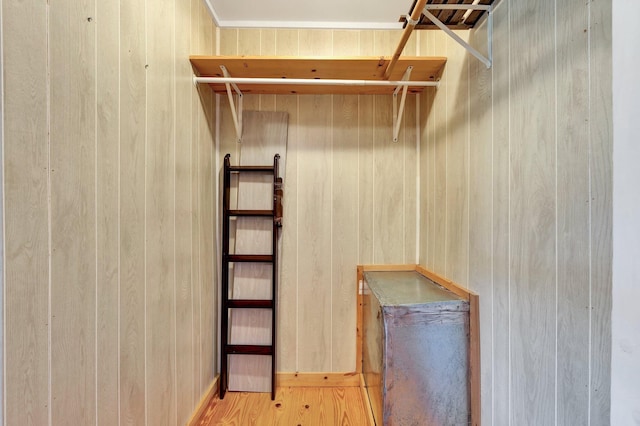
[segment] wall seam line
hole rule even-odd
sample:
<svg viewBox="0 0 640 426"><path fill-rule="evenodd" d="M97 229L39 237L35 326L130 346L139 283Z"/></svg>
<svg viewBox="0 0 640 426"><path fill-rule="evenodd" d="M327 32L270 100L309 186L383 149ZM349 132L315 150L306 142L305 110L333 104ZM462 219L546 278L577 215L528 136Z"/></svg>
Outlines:
<svg viewBox="0 0 640 426"><path fill-rule="evenodd" d="M98 236L98 197L99 199L98 189L98 108L98 31L95 24L94 27L94 64L95 70L94 89L95 93L94 104L94 165L94 240L95 258L94 273L95 271L94 296L94 373L94 385L95 425L98 426L98 382L98 339L99 335L98 330L98 312L99 300L98 267L99 263ZM99 23L97 0L94 4L94 11L95 21Z"/></svg>
<svg viewBox="0 0 640 426"><path fill-rule="evenodd" d="M592 316L593 310L593 230L592 216L593 212L593 194L592 189L593 177L591 168L592 164L592 153L593 143L591 130L592 128L591 120L592 116L592 72L591 74L592 62L591 58L592 44L591 42L593 34L592 29L591 2L587 2L587 26L588 30L587 37L588 85L588 144L588 183L589 181L588 195L589 217L588 216L589 228L589 244L588 248L589 252L589 298L588 315L589 319L588 346L588 404L587 424L591 426L592 386L592 374L593 361L592 357L593 351L593 320Z"/></svg>
<svg viewBox="0 0 640 426"><path fill-rule="evenodd" d="M554 368L554 415L555 425L558 425L558 343L559 331L558 327L559 309L558 297L559 293L558 279L559 275L558 252L559 247L558 238L558 143L558 42L557 23L558 17L557 0L554 0L554 99L554 117L555 121L554 126L555 165L555 192L554 196L555 200L555 233L554 237L555 241L555 306L555 339Z"/></svg>
<svg viewBox="0 0 640 426"><path fill-rule="evenodd" d="M46 63L46 82L47 94L46 98L47 124L47 157L48 161L47 182L47 213L48 227L47 231L48 237L48 373L48 424L51 426L53 413L52 406L53 399L52 394L52 379L51 375L52 367L52 320L53 316L52 301L52 252L53 248L52 233L51 191L52 181L51 168L52 164L51 159L51 47L50 32L51 28L50 23L50 11L51 7L49 2L47 2L46 11L47 60Z"/></svg>
<svg viewBox="0 0 640 426"><path fill-rule="evenodd" d="M144 301L144 319L143 317L144 340L144 424L148 426L148 388L147 365L147 266L148 268L147 259L147 172L148 150L148 77L146 69L148 62L148 28L147 24L148 20L148 15L147 0L144 1L144 18L145 70L145 116L144 127L145 131L144 138L144 226Z"/></svg>
<svg viewBox="0 0 640 426"><path fill-rule="evenodd" d="M117 183L118 187L117 198L118 217L117 221L118 249L117 272L118 279L117 298L117 380L116 378L118 392L117 393L118 425L122 424L121 423L121 362L120 358L121 350L121 302L121 209L121 145L122 141L121 134L121 104L122 100L121 95L122 71L121 56L121 23L122 19L121 14L121 5L118 1L118 97L118 146L117 153L118 157L117 176Z"/></svg>
<svg viewBox="0 0 640 426"><path fill-rule="evenodd" d="M508 19L507 17L508 26L508 104L508 165L507 169L508 175L508 202L507 200L508 208L507 222L508 232L508 252L507 259L508 270L507 274L508 300L507 308L508 314L508 424L512 425L512 398L511 393L512 383L512 364L511 341L511 95L512 77L511 62L512 58L511 33L511 22L512 18L511 13L511 3L507 9Z"/></svg>
<svg viewBox="0 0 640 426"><path fill-rule="evenodd" d="M177 46L176 36L177 16L176 0L173 0L172 56L173 72L172 84L173 102L173 185L173 302L172 306L173 310L172 314L173 318L173 379L174 387L173 389L175 410L174 415L175 424L178 425L178 392L177 369L178 358L177 357L177 267L176 244L176 225L177 217L176 210L177 174L176 143L177 143L177 89L176 80L177 76L176 69L177 59L176 54Z"/></svg>

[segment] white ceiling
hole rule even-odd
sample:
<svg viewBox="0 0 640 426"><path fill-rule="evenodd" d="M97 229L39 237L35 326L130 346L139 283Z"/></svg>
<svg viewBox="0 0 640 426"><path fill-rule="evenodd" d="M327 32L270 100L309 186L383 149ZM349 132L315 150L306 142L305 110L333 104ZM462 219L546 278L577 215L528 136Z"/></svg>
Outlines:
<svg viewBox="0 0 640 426"><path fill-rule="evenodd" d="M216 23L220 28L231 27L244 28L248 27L271 28L310 28L393 29L402 28L402 23L398 23L398 18L408 12L412 2L411 0L261 0L204 0L207 4Z"/></svg>

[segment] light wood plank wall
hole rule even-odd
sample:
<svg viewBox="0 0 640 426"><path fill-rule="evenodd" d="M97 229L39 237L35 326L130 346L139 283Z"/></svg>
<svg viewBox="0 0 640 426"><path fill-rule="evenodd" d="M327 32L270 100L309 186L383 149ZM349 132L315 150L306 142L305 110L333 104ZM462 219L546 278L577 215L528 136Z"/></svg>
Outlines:
<svg viewBox="0 0 640 426"><path fill-rule="evenodd" d="M489 70L441 32L420 32L420 54L437 54L449 57L439 90L429 89L421 96L420 204L420 264L472 289L480 295L482 376L482 424L514 424L602 425L609 424L611 295L611 175L612 171L611 84L611 2L596 0L585 3L574 0L560 2L513 0L500 2L494 13L493 67ZM471 32L459 33L481 51L486 51L486 24Z"/></svg>
<svg viewBox="0 0 640 426"><path fill-rule="evenodd" d="M193 87L188 54L213 54L216 44L214 24L201 0L60 1L48 3L2 2L4 115L3 209L6 231L4 242L4 396L4 425L110 424L133 425L183 425L215 376L216 267L214 146L215 114L214 96L207 87Z"/></svg>
<svg viewBox="0 0 640 426"><path fill-rule="evenodd" d="M377 263L416 263L417 138L416 96L409 96L398 143L392 141L392 96L354 95L247 95L244 100L245 109L286 111L290 114L285 183L282 271L279 293L278 355L277 370L283 372L346 372L355 370L356 303L354 287L355 265ZM400 31L220 29L220 55L392 55L400 36ZM237 162L239 150L226 97L220 97L220 159L228 152ZM404 51L409 55L417 52L416 40L411 40Z"/></svg>

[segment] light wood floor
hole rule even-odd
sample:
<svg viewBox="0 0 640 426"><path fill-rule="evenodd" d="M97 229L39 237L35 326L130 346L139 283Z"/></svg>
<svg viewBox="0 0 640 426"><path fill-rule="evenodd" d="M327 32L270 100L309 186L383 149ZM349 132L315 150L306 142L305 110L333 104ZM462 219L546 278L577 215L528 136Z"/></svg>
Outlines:
<svg viewBox="0 0 640 426"><path fill-rule="evenodd" d="M336 425L347 426L365 426L370 425L370 418L363 400L362 392L359 387L290 387L277 389L275 401L271 401L269 393L227 392L223 401L216 396L211 402L203 416L199 426L230 425L244 426L248 425L265 426L269 425L308 426Z"/></svg>

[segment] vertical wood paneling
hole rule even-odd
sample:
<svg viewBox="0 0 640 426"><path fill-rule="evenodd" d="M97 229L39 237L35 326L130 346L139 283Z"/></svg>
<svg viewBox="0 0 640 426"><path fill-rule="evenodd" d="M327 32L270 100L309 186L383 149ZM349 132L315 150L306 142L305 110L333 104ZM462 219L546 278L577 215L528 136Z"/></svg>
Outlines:
<svg viewBox="0 0 640 426"><path fill-rule="evenodd" d="M556 142L555 68L550 52L554 52L554 5L543 2L536 4L515 2L511 6L511 51L510 55L512 90L510 137L511 141L510 184L510 227L511 325L511 382L512 401L511 421L518 423L533 422L537 424L548 424L554 422L555 404L555 343L557 275L556 230ZM536 44L530 44L529 39L536 39ZM535 97L536 103L528 102ZM521 25L526 18L527 25Z"/></svg>
<svg viewBox="0 0 640 426"><path fill-rule="evenodd" d="M205 7L197 0L176 0L97 3L87 0L78 3L58 2L42 7L3 3L4 121L4 214L6 230L5 333L7 373L4 379L7 424L184 424L214 375L215 283L213 155L214 106L211 92L205 88L204 103L191 84L192 71L187 56L199 49L212 54L214 45L213 24Z"/></svg>
<svg viewBox="0 0 640 426"><path fill-rule="evenodd" d="M191 216L191 252L192 290L193 346L193 376L196 402L202 393L201 389L203 386L201 373L202 369L202 361L200 357L201 337L201 320L200 289L199 284L201 279L200 268L200 216L201 212L199 196L200 192L199 188L201 184L198 165L200 128L199 123L203 106L202 91L208 89L203 85L199 85L192 90L192 108L191 112L192 130L192 137L190 146L191 160L191 176L192 193L190 210ZM200 46L199 27L201 11L199 0L191 0L191 17L190 50L199 54L205 52L204 48Z"/></svg>
<svg viewBox="0 0 640 426"><path fill-rule="evenodd" d="M332 112L332 174L331 178L332 192L331 212L332 230L331 262L332 266L332 280L331 323L332 349L331 358L332 371L353 371L354 365L356 346L348 343L353 340L353 332L356 328L356 316L353 308L357 303L353 285L354 270L358 257L358 96L349 96L333 95ZM356 56L359 46L358 31L333 31L333 55Z"/></svg>
<svg viewBox="0 0 640 426"><path fill-rule="evenodd" d="M359 215L358 242L359 246L358 253L358 264L373 264L374 235L373 214L373 185L374 181L373 152L374 110L374 96L366 95L359 95L359 105L358 128L359 137L358 148L358 168L359 178L358 185ZM364 56L375 55L373 31L359 31L359 55Z"/></svg>
<svg viewBox="0 0 640 426"><path fill-rule="evenodd" d="M261 43L261 33L260 29L238 29L237 38L237 50L235 54L240 55L260 55ZM244 95L244 110L260 110L260 95Z"/></svg>
<svg viewBox="0 0 640 426"><path fill-rule="evenodd" d="M446 232L448 220L447 185L447 130L449 123L449 119L447 107L447 98L449 91L449 64L446 65L441 82L441 86L436 92L433 109L435 117L441 117L435 122L434 141L434 197L433 233L432 235L433 243L429 250L433 255L433 270L446 276L446 255L447 243ZM435 55L440 56L446 56L448 52L447 36L439 32L435 36Z"/></svg>
<svg viewBox="0 0 640 426"><path fill-rule="evenodd" d="M511 398L509 381L511 372L510 355L511 324L509 320L510 308L510 276L509 272L510 252L509 234L511 225L509 214L509 191L510 137L509 133L510 83L508 78L510 67L509 60L510 40L509 13L510 3L504 3L494 12L494 38L506 41L495 44L492 68L493 147L492 160L493 178L492 249L490 253L493 273L493 291L488 294L480 294L480 300L490 298L492 305L492 358L488 360L483 358L482 363L492 362L492 409L488 409L486 400L482 401L482 412L492 411L492 424L499 421L509 422ZM481 352L487 344L481 333Z"/></svg>
<svg viewBox="0 0 640 426"><path fill-rule="evenodd" d="M403 201L404 205L403 232L403 258L402 263L411 264L417 263L416 252L417 237L416 232L417 196L416 192L418 173L416 158L418 154L416 145L417 141L416 112L416 95L407 96L402 126L404 127L403 132L404 137L403 148Z"/></svg>
<svg viewBox="0 0 640 426"><path fill-rule="evenodd" d="M493 62L490 72L467 54L461 57L452 50L461 48L449 42L448 66L429 113L422 118L427 155L422 160L421 171L443 159L428 149L433 134L436 144L446 144L446 166L443 173L434 173L435 191L446 185L446 221L457 220L464 215L464 204L457 203L456 178L469 180L461 195L468 198L469 229L460 233L456 227L446 226L447 263L445 273L452 278L461 268L470 270L467 282L461 273L462 283L479 292L481 305L482 397L483 424L605 424L609 423L611 250L611 94L608 80L610 71L610 4L592 2L585 4L516 1L501 2L494 11ZM425 245L428 253L420 258L428 266L432 249L440 243L437 228L443 221L436 219L436 232L421 227L421 252ZM437 115L439 96L456 105L469 104L469 124L460 121L460 109L445 116ZM485 50L485 23L470 34L472 44L481 51ZM459 259L451 249L461 242L468 238L469 249L468 260L455 266ZM471 133L468 154L453 147L459 131ZM451 92L450 78L469 85L467 98L462 90ZM452 70L466 63L471 67L469 76L452 76ZM462 174L455 166L468 155L468 170ZM420 189L424 197L430 198L429 189ZM432 133L429 120L437 121ZM448 137L437 135L444 128Z"/></svg>
<svg viewBox="0 0 640 426"><path fill-rule="evenodd" d="M220 96L220 113L221 117L220 124L220 140L221 146L219 155L223 158L227 153L231 153L231 164L239 164L240 156L240 145L238 142L227 95L222 93ZM220 55L234 55L238 54L238 34L239 30L233 29L220 29ZM233 188L237 187L236 179L234 178ZM235 200L235 190L232 195ZM235 205L233 200L231 205ZM234 99L237 103L237 98Z"/></svg>
<svg viewBox="0 0 640 426"><path fill-rule="evenodd" d="M587 122L589 118L589 91L588 34L583 31L588 25L588 10L576 2L562 2L557 5L556 15L557 29L557 106L559 119L557 126L557 176L557 210L558 288L557 335L558 403L558 423L567 425L576 424L588 424L589 376L585 373L589 368L589 274L589 249L589 149L584 149L589 139Z"/></svg>
<svg viewBox="0 0 640 426"><path fill-rule="evenodd" d="M313 95L299 97L299 118L300 124L298 136L301 142L297 154L299 164L297 180L298 232L298 292L299 321L298 330L298 363L299 371L331 371L332 335L331 319L332 287L332 275L331 252L332 237L331 232L317 232L318 229L332 230L332 193L331 180L326 177L332 175L332 95ZM299 52L300 56L311 55L330 55L332 51L332 32L320 30L309 30L299 33Z"/></svg>
<svg viewBox="0 0 640 426"><path fill-rule="evenodd" d="M333 154L331 218L332 224L332 246L331 250L332 286L331 318L332 336L332 371L350 371L354 370L355 345L349 344L353 339L353 332L356 328L356 318L354 308L357 302L353 286L353 265L357 265L358 255L358 137L357 119L358 109L358 97L333 95Z"/></svg>
<svg viewBox="0 0 640 426"><path fill-rule="evenodd" d="M402 150L404 142L404 134L400 135L397 142L393 143L392 124L392 97L377 94L374 98L374 115L375 119L373 136L374 140L373 144L374 172L373 182L374 190L373 198L374 250L373 261L378 264L391 263L403 263L404 247L403 243L404 205L403 199L404 191L403 172L404 158Z"/></svg>
<svg viewBox="0 0 640 426"><path fill-rule="evenodd" d="M147 400L146 405L146 418L148 424L176 423L175 374L175 311L174 294L175 278L174 249L175 216L174 205L175 182L174 107L175 103L173 85L175 80L174 67L174 0L160 0L146 4L147 22L155 22L147 28L147 135L145 160L146 164L145 219L146 238L145 303L146 350L145 355Z"/></svg>
<svg viewBox="0 0 640 426"><path fill-rule="evenodd" d="M278 283L277 330L277 371L297 371L297 315L298 311L297 268L297 217L296 170L298 103L298 97L294 95L278 96L276 100L276 110L286 112L289 118L287 148L287 159L284 170L282 172L284 193L283 202L283 226L280 231L280 241L281 247L279 279Z"/></svg>
<svg viewBox="0 0 640 426"><path fill-rule="evenodd" d="M49 346L48 342L49 326L49 270L48 179L49 171L47 51L47 5L4 1L2 5L3 59L3 139L4 251L3 303L4 323L3 343L5 368L3 374L4 424L40 425L47 424L49 416ZM25 23L29 23L30 33L26 38L23 30Z"/></svg>
<svg viewBox="0 0 640 426"><path fill-rule="evenodd" d="M358 122L359 126L358 157L358 171L359 175L358 188L359 213L358 220L358 264L374 264L374 210L373 206L374 194L374 167L373 160L374 110L374 101L375 97L370 95L359 95L359 113Z"/></svg>
<svg viewBox="0 0 640 426"><path fill-rule="evenodd" d="M331 115L325 113L331 110L331 95L325 95L299 97L299 121L305 125L299 128L299 136L302 143L297 153L298 160L303 167L299 167L297 180L298 188L298 287L299 295L298 302L299 328L298 337L298 359L299 371L331 371L331 343L331 290L332 275L331 254L332 232L317 232L317 229L331 230L332 203L331 180L325 178L332 175L331 134Z"/></svg>
<svg viewBox="0 0 640 426"><path fill-rule="evenodd" d="M587 5L590 15L589 30L590 58L589 105L590 165L591 209L590 236L591 308L590 325L591 341L590 390L590 420L592 425L605 424L610 421L611 389L611 329L612 283L612 203L613 181L612 174L613 166L612 87L609 82L612 68L612 10L611 1L595 0Z"/></svg>
<svg viewBox="0 0 640 426"><path fill-rule="evenodd" d="M78 424L87 424L94 421L96 413L95 385L96 375L95 355L96 311L96 181L96 120L95 41L96 21L87 18L95 15L95 1L61 2L50 6L50 87L51 105L74 106L65 108L52 108L50 116L51 212L51 370L50 384L52 424L58 424L72 417Z"/></svg>
<svg viewBox="0 0 640 426"><path fill-rule="evenodd" d="M192 253L192 230L191 201L194 194L191 179L193 166L191 160L191 142L194 134L191 121L191 107L193 86L191 82L192 70L187 59L190 54L190 38L191 16L190 0L177 0L175 22L176 67L175 94L175 165L174 169L175 181L175 196L174 200L175 216L175 281L176 315L175 321L176 339L176 373L177 420L179 424L184 424L191 414L200 396L195 390L195 378L193 374L194 362L194 324L192 300L193 296Z"/></svg>
<svg viewBox="0 0 640 426"><path fill-rule="evenodd" d="M417 261L425 267L433 270L433 251L432 246L435 240L430 237L434 234L435 224L435 208L434 204L435 188L435 157L434 153L435 139L435 126L437 119L434 105L437 88L426 88L420 96L420 167L419 171L420 181L420 203L419 210L420 214L419 251L420 257ZM434 56L435 45L434 40L435 32L431 31L419 32L420 42L420 48L419 55Z"/></svg>
<svg viewBox="0 0 640 426"><path fill-rule="evenodd" d="M117 37L113 37L113 28L119 28L120 10L119 2L96 2L97 34L97 51L101 53L96 57L97 87L96 181L97 247L97 267L96 271L97 285L96 305L97 311L96 346L96 389L97 411L96 415L98 424L117 424L119 416L119 355L118 351L119 297L119 184L120 108L119 66L120 48Z"/></svg>
<svg viewBox="0 0 640 426"><path fill-rule="evenodd" d="M491 81L492 71L479 61L469 57L469 132L470 136L469 147L469 171L468 175L469 189L469 261L468 284L469 288L479 294L490 295L492 291L492 265L488 254L492 252L492 210L493 206L492 193L493 186L492 177L492 104ZM491 296L479 299L480 333L485 343L481 348L480 358L485 361L481 366L481 399L487 409L482 411L482 424L492 424L492 378L493 373L491 360L492 356L492 311ZM483 25L470 34L471 43L486 52L487 26Z"/></svg>
<svg viewBox="0 0 640 426"><path fill-rule="evenodd" d="M446 218L445 271L447 276L457 282L468 282L467 270L468 266L468 216L469 212L468 199L468 178L469 174L468 153L468 60L465 50L460 48L454 40L449 38L447 42L447 53L450 60L447 67L446 108L447 120L446 141ZM464 39L468 38L468 32L458 34Z"/></svg>
<svg viewBox="0 0 640 426"><path fill-rule="evenodd" d="M404 251L404 187L403 174L404 158L403 151L405 140L404 129L402 129L397 142L393 143L392 120L392 97L379 95L374 97L373 160L373 241L374 245L373 256L373 263L403 263ZM393 54L397 41L394 32L374 32L374 50L380 54Z"/></svg>
<svg viewBox="0 0 640 426"><path fill-rule="evenodd" d="M260 29L260 55L267 56L276 56L276 29ZM276 95L260 95L260 111L275 111L276 105Z"/></svg>
<svg viewBox="0 0 640 426"><path fill-rule="evenodd" d="M217 347L214 330L216 318L217 294L214 290L216 275L214 267L216 249L214 245L215 239L213 234L214 230L215 205L213 197L214 185L214 177L213 156L215 128L215 116L214 95L208 86L201 90L201 113L199 119L198 152L200 215L199 231L200 235L200 294L198 302L201 310L200 322L201 332L201 342L199 359L201 363L201 383L199 391L200 396L204 393L214 378L215 370L214 363L217 351ZM205 4L200 2L200 19L197 25L200 35L200 50L210 55L214 53L215 45L215 37L214 26Z"/></svg>
<svg viewBox="0 0 640 426"><path fill-rule="evenodd" d="M278 295L278 313L277 348L278 354L276 367L278 371L298 371L298 314L299 310L298 301L298 195L297 171L298 167L299 137L298 96L294 95L276 96L276 110L287 112L289 116L289 121L287 147L287 159L284 172L283 223L280 236L282 246L281 267ZM298 30L277 29L275 36L276 55L298 55Z"/></svg>
<svg viewBox="0 0 640 426"><path fill-rule="evenodd" d="M146 105L145 46L145 17L144 0L121 2L120 49L120 89L121 95L120 126L120 425L137 425L145 423L145 406L146 402L145 383L145 237L145 146L146 132L145 109Z"/></svg>

